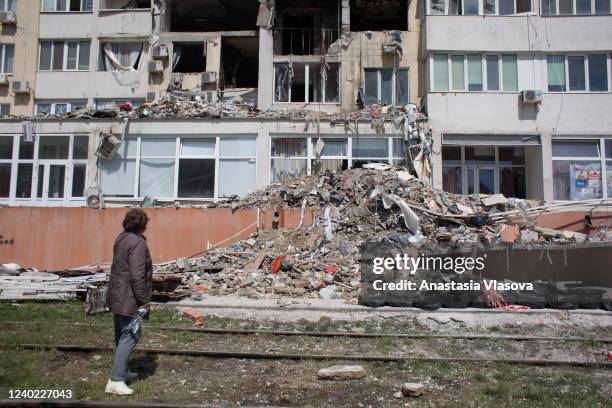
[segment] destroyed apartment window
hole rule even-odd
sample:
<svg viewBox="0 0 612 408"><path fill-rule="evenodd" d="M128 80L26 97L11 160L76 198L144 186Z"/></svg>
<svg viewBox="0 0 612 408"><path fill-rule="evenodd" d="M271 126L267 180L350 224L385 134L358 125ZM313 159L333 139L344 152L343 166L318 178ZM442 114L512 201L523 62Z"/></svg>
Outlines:
<svg viewBox="0 0 612 408"><path fill-rule="evenodd" d="M93 7L93 0L42 0L42 12L88 12L92 11Z"/></svg>
<svg viewBox="0 0 612 408"><path fill-rule="evenodd" d="M276 183L298 178L306 175L308 165L307 138L271 138L271 182Z"/></svg>
<svg viewBox="0 0 612 408"><path fill-rule="evenodd" d="M339 103L340 99L339 92L339 63L334 63L321 64L317 63L295 63L291 64L287 63L275 63L275 102L332 103Z"/></svg>
<svg viewBox="0 0 612 408"><path fill-rule="evenodd" d="M100 44L99 71L135 71L140 69L146 59L144 54L144 43L140 42L109 42Z"/></svg>
<svg viewBox="0 0 612 408"><path fill-rule="evenodd" d="M350 30L354 32L359 31L380 31L391 30L408 31L408 6L409 2L404 0L391 0L383 2L375 2L364 0L352 0L350 3Z"/></svg>
<svg viewBox="0 0 612 408"><path fill-rule="evenodd" d="M365 70L365 89L366 105L378 104L379 103L385 105L406 106L409 102L409 69L365 69Z"/></svg>
<svg viewBox="0 0 612 408"><path fill-rule="evenodd" d="M526 180L525 147L516 146L460 146L444 145L442 149L443 181L443 189L448 192L459 194L492 194L501 193L508 197L526 198Z"/></svg>
<svg viewBox="0 0 612 408"><path fill-rule="evenodd" d="M115 10L138 9L151 9L151 0L100 0L99 6L100 10Z"/></svg>
<svg viewBox="0 0 612 408"><path fill-rule="evenodd" d="M608 139L593 139L591 140L553 140L552 145L553 175L553 191L555 200L581 200L603 198L604 192L602 181L602 169L610 166L607 160L612 154L606 150L601 154L602 150L612 147ZM607 196L611 196L611 189L607 190Z"/></svg>
<svg viewBox="0 0 612 408"><path fill-rule="evenodd" d="M14 44L0 44L0 73L9 74L13 72L14 54L15 47Z"/></svg>
<svg viewBox="0 0 612 408"><path fill-rule="evenodd" d="M39 52L39 71L85 71L89 70L90 56L90 51L91 41L41 41Z"/></svg>
<svg viewBox="0 0 612 408"><path fill-rule="evenodd" d="M531 0L496 0L428 0L428 13L431 15L513 15L531 13L533 9Z"/></svg>
<svg viewBox="0 0 612 408"><path fill-rule="evenodd" d="M87 104L87 100L82 100L78 101L36 101L36 115L62 115L74 111L78 109L84 109Z"/></svg>
<svg viewBox="0 0 612 408"><path fill-rule="evenodd" d="M547 55L548 92L582 91L597 92L606 92L609 90L608 61L608 56L605 54L591 54L587 55Z"/></svg>
<svg viewBox="0 0 612 408"><path fill-rule="evenodd" d="M172 72L179 73L198 73L206 71L206 59L204 47L204 43L173 43Z"/></svg>
<svg viewBox="0 0 612 408"><path fill-rule="evenodd" d="M0 0L0 11L9 11L16 12L16 0Z"/></svg>
<svg viewBox="0 0 612 408"><path fill-rule="evenodd" d="M450 83L450 91L466 91L475 92L484 91L518 92L518 79L517 56L513 54L492 55L470 54L462 54L452 55L435 53L431 60L433 66L431 67L432 81L431 87L433 91L448 91Z"/></svg>
<svg viewBox="0 0 612 408"><path fill-rule="evenodd" d="M0 117L6 117L10 115L10 104L0 104Z"/></svg>
<svg viewBox="0 0 612 408"><path fill-rule="evenodd" d="M596 0L592 3L587 0L542 0L541 3L542 16L567 15L587 15L591 14L600 15L609 15L611 10L610 0Z"/></svg>
<svg viewBox="0 0 612 408"><path fill-rule="evenodd" d="M319 174L327 171L336 172L348 169L348 139L344 138L340 139L326 138L315 138L311 138L313 157L311 164L312 174Z"/></svg>
<svg viewBox="0 0 612 408"><path fill-rule="evenodd" d="M205 0L173 0L170 4L170 32L203 32L226 31L253 30L257 29L256 22L260 2L254 1L230 0L219 1Z"/></svg>
<svg viewBox="0 0 612 408"><path fill-rule="evenodd" d="M246 195L255 189L256 183L256 137L225 137L220 139L219 156L219 197L224 197L236 195L241 197Z"/></svg>

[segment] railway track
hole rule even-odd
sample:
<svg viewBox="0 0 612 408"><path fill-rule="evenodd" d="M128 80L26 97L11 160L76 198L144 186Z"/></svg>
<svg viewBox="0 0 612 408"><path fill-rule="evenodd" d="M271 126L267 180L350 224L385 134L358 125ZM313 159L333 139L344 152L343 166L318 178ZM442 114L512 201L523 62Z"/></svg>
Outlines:
<svg viewBox="0 0 612 408"><path fill-rule="evenodd" d="M334 360L376 362L429 362L434 363L438 362L457 363L492 363L515 364L539 366L563 366L612 368L612 362L606 361L584 361L541 359L474 358L464 357L418 357L374 355L309 354L305 353L270 353L248 352L222 351L194 350L159 348L149 348L137 347L136 351L151 354L214 358L219 359L254 359L277 360ZM113 352L113 347L107 346L63 344L39 344L22 343L18 344L0 344L0 348L8 349L43 350L55 350L65 352L87 353L96 352Z"/></svg>
<svg viewBox="0 0 612 408"><path fill-rule="evenodd" d="M551 336L500 335L476 334L438 334L416 333L365 333L328 331L330 332L316 331L268 330L248 329L197 328L153 325L143 325L144 329L151 330L227 335L261 335L284 336L329 337L372 338L434 339L481 340L537 341L597 342L611 344L612 338L602 337ZM108 324L46 322L26 321L27 322L7 321L2 324L21 325L45 325L52 326L63 325L67 326L100 327L111 328Z"/></svg>
<svg viewBox="0 0 612 408"><path fill-rule="evenodd" d="M131 403L107 401L92 401L70 400L0 400L0 407L13 408L201 408L230 408L233 406L223 405L185 405L154 403ZM250 408L247 406L241 406L241 408ZM265 408L260 406L257 408Z"/></svg>

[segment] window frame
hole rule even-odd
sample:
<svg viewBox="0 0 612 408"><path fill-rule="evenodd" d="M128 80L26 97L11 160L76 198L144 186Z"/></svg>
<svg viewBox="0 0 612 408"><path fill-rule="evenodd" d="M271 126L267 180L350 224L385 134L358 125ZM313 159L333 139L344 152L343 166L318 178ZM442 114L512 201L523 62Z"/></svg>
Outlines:
<svg viewBox="0 0 612 408"><path fill-rule="evenodd" d="M3 43L1 44L0 45L0 73L3 74L7 74L12 75L13 73L14 68L15 48L15 44L9 44ZM12 54L13 58L12 65L10 71L6 71L7 56L6 58L7 53L6 52L7 48L13 49L12 50Z"/></svg>
<svg viewBox="0 0 612 408"><path fill-rule="evenodd" d="M329 63L337 66L338 86L338 101L327 101L326 94L327 77L321 79L321 102L310 101L310 94L309 90L310 80L310 66L320 66L320 63L312 61L293 61L293 69L295 70L299 65L304 64L304 96L305 101L292 101L292 86L288 87L287 92L287 101L278 101L276 98L276 87L277 83L276 72L276 65L289 65L289 61L280 59L273 62L273 104L311 104L334 105L340 105L342 100L342 87L341 66L340 62ZM312 85L314 89L314 81Z"/></svg>
<svg viewBox="0 0 612 408"><path fill-rule="evenodd" d="M13 138L12 159L0 159L0 163L11 163L10 197L0 198L0 203L19 206L23 205L30 206L81 206L86 200L85 192L82 197L72 197L72 189L74 177L74 167L80 165L85 166L85 188L87 184L87 180L90 169L87 159L74 159L74 139L78 136L85 136L89 138L89 135L81 133L60 134L55 133L37 134L37 138L32 142L33 153L31 158L20 158L19 156L23 134L5 135ZM45 185L40 193L41 197L38 197L38 187L40 183L39 173L43 169L43 182L49 180L44 177L46 173L45 168L52 165L60 165L65 167L63 197L55 198L44 196ZM43 159L39 157L40 139L54 136L69 137L67 159ZM30 191L30 197L17 197L18 168L20 164L30 164L32 168Z"/></svg>
<svg viewBox="0 0 612 408"><path fill-rule="evenodd" d="M87 99L81 100L37 100L35 103L35 115L46 114L39 111L40 105L49 105L49 114L56 115L56 106L64 104L68 106L67 107L66 113L71 112L81 105L85 108L87 107Z"/></svg>
<svg viewBox="0 0 612 408"><path fill-rule="evenodd" d="M44 6L45 0L41 0L40 12L43 13L92 13L94 8L93 0L91 0L91 9L88 10L84 9L84 5L87 4L88 0L80 0L80 6L79 10L70 10L70 0L66 0L66 9L62 10L58 10L58 4L59 0L51 0L54 4L53 10L45 10Z"/></svg>
<svg viewBox="0 0 612 408"><path fill-rule="evenodd" d="M255 169L257 172L257 134L245 133L243 134L224 134L220 135L208 134L150 134L142 135L138 134L130 135L128 139L135 142L135 146L134 153L121 158L121 160L133 160L135 164L134 177L131 196L104 194L105 200L111 202L129 202L142 201L145 197L140 195L140 168L142 159L174 159L173 190L172 197L152 197L158 201L163 202L185 201L183 202L215 202L219 200L219 168L220 160L225 159L247 159L255 161ZM214 193L213 197L182 197L178 195L178 188L180 161L181 159L185 160L194 159L213 159L215 162L215 170ZM224 156L220 155L220 144L222 139L229 139L238 137L251 138L255 139L255 150L252 156ZM186 139L211 139L215 140L215 151L213 155L185 154L181 153L181 142ZM153 140L156 139L174 139L174 151L172 155L142 155L142 140ZM257 188L257 177L254 184L253 189ZM120 138L120 134L115 136ZM99 176L101 181L102 175Z"/></svg>
<svg viewBox="0 0 612 408"><path fill-rule="evenodd" d="M427 16L437 16L441 15L448 16L502 16L533 15L537 15L537 13L534 9L535 1L533 0L529 0L531 5L530 11L521 13L516 13L517 7L517 0L513 0L513 6L514 14L505 14L503 15L499 14L499 0L494 0L495 9L495 13L484 13L484 0L478 0L478 13L466 15L465 12L465 1L461 1L461 14L449 14L449 0L444 0L444 12L440 14L435 14L431 12L432 0L427 0L426 3L426 12L425 10Z"/></svg>
<svg viewBox="0 0 612 408"><path fill-rule="evenodd" d="M596 13L596 0L590 0L591 13L581 14L577 14L577 0L572 0L572 14L559 14L559 0L550 0L551 4L554 2L555 8L555 13L544 13L543 2L548 0L540 0L540 7L541 13L539 14L543 17L556 17L579 16L606 15L610 15L612 12L612 0L608 0L609 4L609 13Z"/></svg>
<svg viewBox="0 0 612 408"><path fill-rule="evenodd" d="M443 93L454 92L458 93L462 92L473 93L520 93L518 80L519 76L518 70L519 62L518 54L514 53L496 53L486 52L482 53L464 52L436 52L430 54L429 60L430 64L429 71L429 92L434 92ZM482 84L482 90L469 90L468 55L479 55L481 62ZM447 81L448 85L448 89L444 90L434 90L435 82L434 55L445 55L448 77ZM512 56L516 58L516 64L517 90L508 90L504 89L504 77L503 56ZM463 57L463 89L454 89L453 82L452 61L453 57ZM492 56L497 57L497 71L499 90L489 90L488 77L488 63L487 58Z"/></svg>
<svg viewBox="0 0 612 408"><path fill-rule="evenodd" d="M408 80L407 83L406 95L407 93L408 105L410 102L410 70L408 67L394 68L375 68L369 67L364 69L364 73L363 77L365 82L366 72L375 72L377 80L377 100L376 104L380 104L382 96L382 75L383 71L391 71L392 73L391 79L392 89L392 93L391 98L393 102L392 106L404 106L399 104L398 103L398 92L397 88L398 82L398 71L406 71ZM366 103L366 106L371 106L371 104ZM364 94L365 96L365 89Z"/></svg>
<svg viewBox="0 0 612 408"><path fill-rule="evenodd" d="M545 53L546 69L542 71L546 73L546 88L545 92L550 93L608 93L612 92L612 55L608 52L594 52L590 53L576 53L554 54ZM590 55L606 55L606 64L607 90L595 91L591 90L590 81L590 64ZM558 57L562 56L564 60L565 76L565 91L549 91L548 64L548 58L553 56ZM568 57L574 57L576 56L583 57L584 61L584 66L585 90L570 90L570 78Z"/></svg>
<svg viewBox="0 0 612 408"><path fill-rule="evenodd" d="M89 72L91 69L91 39L40 39L38 46L38 57L37 72ZM50 65L50 69L41 69L41 63L42 43L51 43ZM88 42L89 44L89 48L88 69L79 69L80 56L81 52L81 43ZM63 42L62 69L53 69L53 63L56 46L55 45L56 42ZM70 43L76 43L77 45L76 65L75 69L68 69L68 51Z"/></svg>
<svg viewBox="0 0 612 408"><path fill-rule="evenodd" d="M11 104L9 103L1 103L0 106L0 117L4 117L9 116L11 115L10 110L11 112Z"/></svg>

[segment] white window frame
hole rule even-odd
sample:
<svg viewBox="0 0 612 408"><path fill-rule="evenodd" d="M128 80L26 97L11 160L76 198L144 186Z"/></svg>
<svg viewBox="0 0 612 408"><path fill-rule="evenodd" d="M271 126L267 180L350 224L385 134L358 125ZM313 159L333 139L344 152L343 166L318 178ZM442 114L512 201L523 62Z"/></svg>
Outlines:
<svg viewBox="0 0 612 408"><path fill-rule="evenodd" d="M392 98L394 106L398 106L397 95L397 71L401 70L405 70L408 74L407 93L408 103L410 103L410 71L408 67L394 68L371 68L367 67L369 68L364 68L364 79L365 77L365 72L368 71L372 72L376 72L377 78L377 103L381 101L382 95L382 71L387 70L392 71Z"/></svg>
<svg viewBox="0 0 612 408"><path fill-rule="evenodd" d="M2 6L1 8L0 6L0 11L12 12L16 12L17 10L17 1L15 0L0 0L1 1L3 1ZM13 8L8 7L12 4L15 7Z"/></svg>
<svg viewBox="0 0 612 408"><path fill-rule="evenodd" d="M461 150L461 164L445 164L442 160L442 168L448 168L461 167L461 190L460 194L464 195L468 195L468 169L476 167L481 168L493 168L494 172L494 194L500 194L500 170L504 168L520 168L524 169L525 175L525 189L526 195L529 190L529 181L527 175L527 163L526 150L524 150L525 156L524 154L525 164L501 164L500 162L499 149L506 147L518 147L516 146L490 146L495 148L495 158L494 162L485 164L468 164L466 161L466 147L477 147L475 146L466 146L454 145L443 145L443 149L446 147L459 147Z"/></svg>
<svg viewBox="0 0 612 408"><path fill-rule="evenodd" d="M13 44L0 44L0 73L5 74L13 74L14 67L15 61L14 62L15 54L15 45ZM9 48L9 47L13 49L13 67L11 67L11 71L6 71L5 63L6 61L6 49Z"/></svg>
<svg viewBox="0 0 612 408"><path fill-rule="evenodd" d="M38 51L38 60L37 71L42 72L88 72L91 68L91 39L62 39L58 40L48 39L39 40ZM50 42L52 46L51 49L50 69L40 69L42 45L43 42ZM88 69L79 69L79 64L81 49L81 42L90 42L89 53ZM55 49L55 42L63 42L63 54L62 69L60 70L53 69L53 64ZM68 48L71 43L77 43L77 52L75 69L67 69L68 61Z"/></svg>
<svg viewBox="0 0 612 408"><path fill-rule="evenodd" d="M74 159L74 140L75 136L89 136L85 134L76 133L74 134L38 134L33 143L33 154L32 159L19 159L20 140L24 136L20 134L14 135L10 135L13 139L12 159L0 159L0 163L11 163L11 176L10 193L8 198L0 198L0 203L15 206L82 206L87 197L72 197L72 193L73 173L75 165L85 165L85 183L87 183L87 179L89 168L87 158L83 159ZM39 168L44 168L52 165L60 165L65 166L64 193L62 198L48 198L44 192L47 190L47 186L43 183L43 192L42 197L38 198ZM66 159L43 159L39 158L39 146L41 138L49 137L54 136L69 137L68 155ZM22 198L16 197L18 164L32 164L32 171L31 192L30 197ZM48 182L47 171L43 171L44 181Z"/></svg>
<svg viewBox="0 0 612 408"><path fill-rule="evenodd" d="M152 197L158 201L165 202L183 201L200 202L219 201L219 163L221 159L246 159L255 160L255 167L257 170L257 157L256 150L253 156L220 156L220 145L221 139L229 139L237 137L251 137L257 141L257 134L230 134L224 135L190 134L177 136L173 134L148 134L146 135L131 135L127 138L136 144L135 153L126 155L122 160L133 160L135 164L133 187L133 195L127 197L123 196L104 195L105 199L110 202L129 202L142 201L145 197L139 195L140 173L140 169L141 159L174 159L173 189L173 193L172 197ZM211 159L215 160L215 170L214 193L213 197L178 197L179 168L181 159ZM141 144L144 139L148 140L157 139L174 139L175 149L173 155L160 155L143 157L141 153ZM215 140L215 153L212 155L184 155L181 151L181 141L186 139L211 139Z"/></svg>
<svg viewBox="0 0 612 408"><path fill-rule="evenodd" d="M544 61L546 61L547 66L545 70L546 76L545 92L550 93L608 93L612 91L612 58L610 53L602 52L594 52L590 53L578 53L556 54L546 53ZM589 68L589 55L602 55L606 55L607 90L601 91L590 91ZM565 83L566 91L548 91L548 56L563 56L565 69ZM569 80L570 78L568 56L577 56L585 58L584 59L585 90L571 90Z"/></svg>
<svg viewBox="0 0 612 408"><path fill-rule="evenodd" d="M576 0L572 0L572 14L559 14L559 0L550 0L551 5L554 1L555 7L555 13L547 14L541 13L541 16L545 17L564 16L578 16L601 15L610 15L608 14L597 14L595 8L596 4L596 0L591 0L591 13L587 14L576 14ZM540 0L540 7L543 11L542 2L548 0ZM610 4L610 9L612 13L612 0L609 0Z"/></svg>
<svg viewBox="0 0 612 408"><path fill-rule="evenodd" d="M87 107L87 100L85 99L83 100L48 100L50 101L44 100L36 100L36 115L42 114L39 111L39 107L42 105L49 105L49 114L56 115L56 105L67 105L67 109L66 113L72 112L74 110L79 106Z"/></svg>
<svg viewBox="0 0 612 408"><path fill-rule="evenodd" d="M516 12L517 8L517 0L513 0L514 8L514 14L499 15L499 0L494 0L495 4L495 13L491 14L484 14L484 0L479 0L478 10L478 14L468 16L474 16L478 15L483 16L500 16L525 15L538 15L534 9L534 0L530 0L531 7L529 12L519 13ZM467 16L464 14L465 10L465 3L463 0L461 3L461 14L449 14L449 0L444 0L444 14L435 14L431 13L431 0L426 0L426 16L436 16L440 15L453 16L463 17L461 16Z"/></svg>
<svg viewBox="0 0 612 408"><path fill-rule="evenodd" d="M599 161L601 170L602 194L602 199L612 198L612 191L608 192L607 185L607 164L609 161L612 165L612 159L606 159L605 142L612 140L612 137L597 137L599 136L581 138L571 137L570 136L566 137L553 136L551 143L552 145L556 142L596 142L599 153L599 157L572 156L568 157L552 156L551 161L573 161L594 162ZM554 200L554 202L567 202L582 201L580 200L573 200Z"/></svg>
<svg viewBox="0 0 612 408"><path fill-rule="evenodd" d="M322 77L321 80L321 102L310 101L309 89L310 81L310 66L317 67L321 64L317 62L293 62L293 69L295 70L297 64L304 64L304 83L305 101L292 101L291 94L292 90L290 86L287 91L288 101L276 101L276 69L275 65L288 64L290 62L283 60L275 60L273 64L273 103L278 104L286 104L299 103L303 104L307 103L311 104L334 105L340 105L342 99L341 91L342 87L341 70L341 63L331 63L338 67L338 102L331 101L327 101L326 94L326 83L327 79Z"/></svg>
<svg viewBox="0 0 612 408"><path fill-rule="evenodd" d="M272 159L306 160L307 168L306 176L313 176L312 167L313 161L319 159L338 159L347 160L348 168L353 168L353 162L359 160L378 161L386 163L393 163L399 160L405 160L405 157L400 157L394 156L393 147L393 140L396 139L404 140L400 137L394 136L382 136L374 134L365 134L358 136L347 137L342 135L322 135L321 138L326 139L347 139L347 154L344 156L326 156L316 157L316 155L314 147L318 138L317 136L305 134L294 135L278 134L271 134L269 138L268 154L269 160L269 166L268 179L269 183L274 183L272 176ZM387 139L388 153L386 157L357 157L352 155L353 140L356 138L368 138ZM288 157L272 155L272 139L306 139L306 145L307 149L306 156L290 156Z"/></svg>
<svg viewBox="0 0 612 408"><path fill-rule="evenodd" d="M436 52L429 55L429 92L443 93L456 92L483 93L519 93L518 79L519 75L518 71L519 67L519 63L518 54L510 53L465 53L461 52L441 53ZM480 55L481 59L482 81L483 91L474 91L468 90L468 64L467 59L468 55ZM503 86L503 57L504 55L515 56L517 60L517 90L505 90ZM448 76L448 82L449 86L447 90L434 90L434 54L445 55L446 59ZM486 56L497 56L498 64L498 72L499 90L488 90L487 65ZM463 89L453 89L452 56L459 56L463 57Z"/></svg>
<svg viewBox="0 0 612 408"><path fill-rule="evenodd" d="M3 103L1 104L0 105L0 117L8 116L10 115L11 105L10 103ZM6 110L6 112L3 111Z"/></svg>
<svg viewBox="0 0 612 408"><path fill-rule="evenodd" d="M74 13L92 13L94 6L92 0L92 6L90 10L84 10L84 6L87 0L80 0L80 6L79 10L70 10L70 0L65 0L66 8L62 10L58 9L58 0L51 0L55 3L53 10L45 10L44 7L45 0L41 0L41 5L40 7L41 13L67 13L65 12Z"/></svg>

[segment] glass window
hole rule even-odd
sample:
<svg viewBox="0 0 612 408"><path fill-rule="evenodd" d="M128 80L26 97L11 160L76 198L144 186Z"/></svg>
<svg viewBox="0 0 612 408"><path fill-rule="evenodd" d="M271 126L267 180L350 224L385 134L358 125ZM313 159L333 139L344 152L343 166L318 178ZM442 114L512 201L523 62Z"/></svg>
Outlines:
<svg viewBox="0 0 612 408"><path fill-rule="evenodd" d="M8 198L10 193L11 171L11 163L0 163L0 198Z"/></svg>
<svg viewBox="0 0 612 408"><path fill-rule="evenodd" d="M595 0L595 14L601 15L604 14L610 14L610 1L608 0Z"/></svg>
<svg viewBox="0 0 612 408"><path fill-rule="evenodd" d="M464 55L451 55L451 64L452 86L452 90L465 90L464 65Z"/></svg>
<svg viewBox="0 0 612 408"><path fill-rule="evenodd" d="M612 159L612 140L606 140L605 143L605 155L606 159ZM612 194L612 191L611 192Z"/></svg>
<svg viewBox="0 0 612 408"><path fill-rule="evenodd" d="M591 14L591 0L575 0L576 4L576 14L578 15Z"/></svg>
<svg viewBox="0 0 612 408"><path fill-rule="evenodd" d="M487 89L490 91L496 91L500 90L499 85L499 59L497 55L486 55L487 80Z"/></svg>
<svg viewBox="0 0 612 408"><path fill-rule="evenodd" d="M73 159L87 159L88 153L88 147L89 137L84 135L74 136L73 153Z"/></svg>
<svg viewBox="0 0 612 408"><path fill-rule="evenodd" d="M77 67L77 55L78 43L74 42L69 42L68 44L67 61L66 69L71 70L75 70Z"/></svg>
<svg viewBox="0 0 612 408"><path fill-rule="evenodd" d="M553 160L553 188L555 200L580 200L602 198L601 168L601 162L597 161L581 161Z"/></svg>
<svg viewBox="0 0 612 408"><path fill-rule="evenodd" d="M501 147L501 145L498 149L499 159L499 163L505 165L525 165L525 151L523 147Z"/></svg>
<svg viewBox="0 0 612 408"><path fill-rule="evenodd" d="M25 141L23 137L20 137L19 155L19 159L33 159L34 149L34 142L31 142Z"/></svg>
<svg viewBox="0 0 612 408"><path fill-rule="evenodd" d="M566 92L565 60L564 56L560 55L548 55L547 58L548 87L548 92Z"/></svg>
<svg viewBox="0 0 612 408"><path fill-rule="evenodd" d="M531 11L531 0L516 0L516 13L519 14L523 13L527 13Z"/></svg>
<svg viewBox="0 0 612 408"><path fill-rule="evenodd" d="M216 139L212 138L200 138L196 139L188 138L181 138L181 156L214 156L215 154Z"/></svg>
<svg viewBox="0 0 612 408"><path fill-rule="evenodd" d="M306 138L272 138L272 150L271 155L274 157L306 157L307 153Z"/></svg>
<svg viewBox="0 0 612 408"><path fill-rule="evenodd" d="M320 156L323 157L345 157L347 154L347 139L341 139L321 138L323 145ZM312 137L312 143L313 155L317 157L317 139Z"/></svg>
<svg viewBox="0 0 612 408"><path fill-rule="evenodd" d="M567 56L568 63L569 81L569 87L570 91L583 91L586 89L585 84L585 60L583 56Z"/></svg>
<svg viewBox="0 0 612 408"><path fill-rule="evenodd" d="M0 136L0 159L12 159L13 143L13 136Z"/></svg>
<svg viewBox="0 0 612 408"><path fill-rule="evenodd" d="M485 15L494 15L495 13L495 0L483 0L483 11Z"/></svg>
<svg viewBox="0 0 612 408"><path fill-rule="evenodd" d="M274 183L283 182L301 177L307 174L307 159L273 159L271 161L271 168L272 182Z"/></svg>
<svg viewBox="0 0 612 408"><path fill-rule="evenodd" d="M436 91L447 91L449 88L448 65L448 59L447 54L433 54L433 65L434 63L433 72L434 79L433 90Z"/></svg>
<svg viewBox="0 0 612 408"><path fill-rule="evenodd" d="M516 92L518 89L518 82L517 59L517 55L502 55L503 90L509 92Z"/></svg>
<svg viewBox="0 0 612 408"><path fill-rule="evenodd" d="M75 164L73 167L72 188L71 189L72 197L84 197L85 193L86 175L86 164Z"/></svg>
<svg viewBox="0 0 612 408"><path fill-rule="evenodd" d="M439 15L441 14L445 14L445 0L430 0L430 14Z"/></svg>
<svg viewBox="0 0 612 408"><path fill-rule="evenodd" d="M150 196L156 198L168 198L173 197L174 193L173 187L174 183L174 173L175 159L145 159L141 158L140 163L139 197Z"/></svg>
<svg viewBox="0 0 612 408"><path fill-rule="evenodd" d="M78 67L79 70L89 70L90 50L90 41L81 41L79 46Z"/></svg>
<svg viewBox="0 0 612 408"><path fill-rule="evenodd" d="M43 0L43 11L54 11L55 9L55 0Z"/></svg>
<svg viewBox="0 0 612 408"><path fill-rule="evenodd" d="M599 150L599 143L596 141L556 141L552 143L552 157L589 157L598 158L600 157Z"/></svg>
<svg viewBox="0 0 612 408"><path fill-rule="evenodd" d="M134 184L136 164L135 159L123 159L118 154L111 161L101 160L100 164L101 174L101 188L104 195L122 197L134 197Z"/></svg>
<svg viewBox="0 0 612 408"><path fill-rule="evenodd" d="M38 103L36 106L37 114L46 115L51 113L51 104L49 103Z"/></svg>
<svg viewBox="0 0 612 408"><path fill-rule="evenodd" d="M396 72L396 82L395 86L396 94L396 105L403 106L408 105L409 101L409 69L398 69Z"/></svg>
<svg viewBox="0 0 612 408"><path fill-rule="evenodd" d="M462 194L462 172L460 166L448 166L444 165L443 168L443 190L451 193L458 194Z"/></svg>
<svg viewBox="0 0 612 408"><path fill-rule="evenodd" d="M557 15L556 4L556 0L541 0L541 5L542 15L545 16Z"/></svg>
<svg viewBox="0 0 612 408"><path fill-rule="evenodd" d="M471 54L467 56L468 68L468 91L482 91L483 89L482 62L481 55L475 54Z"/></svg>
<svg viewBox="0 0 612 408"><path fill-rule="evenodd" d="M179 164L178 197L183 198L214 198L215 173L215 159L180 159ZM221 189L221 179L219 187Z"/></svg>
<svg viewBox="0 0 612 408"><path fill-rule="evenodd" d="M381 102L385 105L389 105L393 104L393 70L389 69L382 69L381 72Z"/></svg>
<svg viewBox="0 0 612 408"><path fill-rule="evenodd" d="M1 68L0 72L5 73L13 73L14 49L14 45L10 44L5 44L0 46L0 68Z"/></svg>
<svg viewBox="0 0 612 408"><path fill-rule="evenodd" d="M464 4L464 15L478 15L479 13L479 0L463 0Z"/></svg>
<svg viewBox="0 0 612 408"><path fill-rule="evenodd" d="M219 159L219 197L236 195L241 197L246 195L255 188L256 176L255 159Z"/></svg>
<svg viewBox="0 0 612 408"><path fill-rule="evenodd" d="M52 69L54 70L63 70L64 66L64 42L60 41L54 41L53 46Z"/></svg>
<svg viewBox="0 0 612 408"><path fill-rule="evenodd" d="M141 156L146 157L172 156L174 157L176 153L176 138L141 138Z"/></svg>
<svg viewBox="0 0 612 408"><path fill-rule="evenodd" d="M401 158L403 159L405 155L405 147L404 140L401 138L393 138L392 141L392 157L395 158Z"/></svg>
<svg viewBox="0 0 612 408"><path fill-rule="evenodd" d="M461 146L451 146L445 145L442 149L442 159L444 164L461 164Z"/></svg>
<svg viewBox="0 0 612 408"><path fill-rule="evenodd" d="M499 4L499 14L502 15L510 15L515 14L514 5L514 1L516 0L498 0Z"/></svg>
<svg viewBox="0 0 612 408"><path fill-rule="evenodd" d="M333 63L334 64L330 64L324 65L325 69L325 101L323 102L330 103L339 102L339 89L340 85L339 76L339 64ZM326 67L329 66L329 69Z"/></svg>
<svg viewBox="0 0 612 408"><path fill-rule="evenodd" d="M44 166L40 165L39 165L37 170L38 174L37 187L37 192L36 197L38 198L42 198L43 194L44 176Z"/></svg>
<svg viewBox="0 0 612 408"><path fill-rule="evenodd" d="M10 104L0 104L0 117L10 116Z"/></svg>
<svg viewBox="0 0 612 408"><path fill-rule="evenodd" d="M365 104L368 105L376 104L378 101L378 70L365 69Z"/></svg>
<svg viewBox="0 0 612 408"><path fill-rule="evenodd" d="M352 156L355 158L378 158L387 159L389 153L388 138L352 138Z"/></svg>
<svg viewBox="0 0 612 408"><path fill-rule="evenodd" d="M275 96L274 100L277 102L289 102L289 81L290 73L289 64L285 63L274 63L275 73Z"/></svg>
<svg viewBox="0 0 612 408"><path fill-rule="evenodd" d="M64 198L65 179L65 175L66 165L49 165L49 183L48 198Z"/></svg>
<svg viewBox="0 0 612 408"><path fill-rule="evenodd" d="M19 163L17 171L17 177L16 198L31 198L32 181L33 169L33 165L29 163Z"/></svg>
<svg viewBox="0 0 612 408"><path fill-rule="evenodd" d="M589 85L590 91L608 91L607 56L604 54L592 54L588 56L589 80Z"/></svg>
<svg viewBox="0 0 612 408"><path fill-rule="evenodd" d="M522 199L526 198L526 188L525 167L501 167L499 171L500 181L500 193L507 197L513 197Z"/></svg>
<svg viewBox="0 0 612 408"><path fill-rule="evenodd" d="M53 42L47 41L43 41L45 42L41 42L40 49L39 66L39 70L50 70L51 68L52 43Z"/></svg>
<svg viewBox="0 0 612 408"><path fill-rule="evenodd" d="M69 136L42 136L39 140L39 159L68 159L69 141Z"/></svg>
<svg viewBox="0 0 612 408"><path fill-rule="evenodd" d="M495 161L495 147L491 146L477 146L471 147L467 146L469 147L465 147L465 159L467 164L493 164Z"/></svg>
<svg viewBox="0 0 612 408"><path fill-rule="evenodd" d="M559 14L562 15L572 15L573 13L573 0L558 0L559 4Z"/></svg>
<svg viewBox="0 0 612 408"><path fill-rule="evenodd" d="M222 157L243 157L247 158L252 157L252 158L256 157L256 141L255 137L224 137L220 139L219 155Z"/></svg>
<svg viewBox="0 0 612 408"><path fill-rule="evenodd" d="M448 11L448 15L458 15L462 14L462 4L461 0L449 0Z"/></svg>
<svg viewBox="0 0 612 408"><path fill-rule="evenodd" d="M62 115L67 113L68 109L68 105L64 103L56 103L55 106L55 112L53 112L57 115Z"/></svg>

